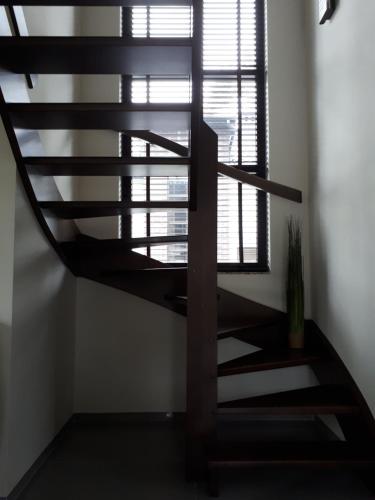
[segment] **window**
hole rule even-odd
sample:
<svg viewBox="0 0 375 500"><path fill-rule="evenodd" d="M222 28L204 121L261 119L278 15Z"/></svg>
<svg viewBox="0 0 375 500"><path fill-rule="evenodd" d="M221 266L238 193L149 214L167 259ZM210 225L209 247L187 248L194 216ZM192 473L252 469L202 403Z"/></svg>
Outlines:
<svg viewBox="0 0 375 500"><path fill-rule="evenodd" d="M204 0L203 95L205 121L218 133L219 145L219 161L261 176L266 176L265 61L264 52L264 0ZM222 270L268 270L267 232L267 197L250 186L242 185L228 178L218 177L218 261ZM151 7L124 8L124 26L128 26L128 36L139 37L189 37L192 32L192 13L190 7ZM127 97L131 102L142 103L185 103L191 101L191 87L189 78L173 78L146 77L133 79L127 85ZM131 217L131 237L148 236L171 236L188 234L188 213L182 209L166 213L138 214ZM127 184L128 196L135 200L188 200L188 180L184 178L167 178L136 178ZM181 264L187 261L187 244L182 242L136 250L163 262ZM160 148L136 139L126 145L133 156L175 156ZM167 137L188 147L188 131L171 131Z"/></svg>

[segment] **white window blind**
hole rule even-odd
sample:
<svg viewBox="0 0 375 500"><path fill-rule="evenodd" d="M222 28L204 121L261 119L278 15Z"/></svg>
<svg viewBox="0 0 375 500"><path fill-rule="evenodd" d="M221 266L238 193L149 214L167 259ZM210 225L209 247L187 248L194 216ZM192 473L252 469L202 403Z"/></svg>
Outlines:
<svg viewBox="0 0 375 500"><path fill-rule="evenodd" d="M256 173L258 162L257 72L257 43L256 0L204 0L204 81L203 86L204 118L219 136L219 161ZM219 176L218 183L218 263L258 263L258 195L256 189ZM192 13L190 7L133 7L132 12L132 37L190 37L192 32ZM133 78L131 89L131 101L137 103L185 103L191 101L191 85L188 78L148 78ZM185 235L188 231L188 215L186 209L166 212L132 215L132 237ZM176 200L183 201L188 199L188 178L134 178L132 182L132 199L137 200ZM175 243L136 250L163 262L174 263L183 263L187 261L187 243ZM132 156L174 156L174 154L153 145L148 145L143 141L134 138L132 145ZM188 131L172 131L165 137L188 146Z"/></svg>
<svg viewBox="0 0 375 500"><path fill-rule="evenodd" d="M132 10L132 37L162 37L183 38L190 37L192 33L192 12L190 7L149 6L135 7Z"/></svg>
<svg viewBox="0 0 375 500"><path fill-rule="evenodd" d="M221 70L256 69L257 52L256 41L256 0L204 0L204 70Z"/></svg>

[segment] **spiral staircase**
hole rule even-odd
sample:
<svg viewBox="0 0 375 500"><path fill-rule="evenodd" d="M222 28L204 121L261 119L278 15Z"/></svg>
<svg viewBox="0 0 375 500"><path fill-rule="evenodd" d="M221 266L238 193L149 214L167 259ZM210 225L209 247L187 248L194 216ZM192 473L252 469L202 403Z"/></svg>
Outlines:
<svg viewBox="0 0 375 500"><path fill-rule="evenodd" d="M302 203L302 194L296 190L219 163L217 157L217 136L202 120L202 1L193 1L194 31L192 38L181 38L43 37L27 36L21 6L80 6L191 5L188 0L20 0L0 2L0 112L24 187L35 215L46 237L64 263L74 274L139 296L187 317L187 471L190 478L208 477L211 495L218 495L218 472L227 468L247 468L261 466L347 467L358 469L371 486L371 471L375 463L373 418L363 398L335 351L313 324L306 322L307 342L304 350L288 350L284 313L238 296L217 287L217 175L223 175L294 203ZM34 74L82 74L159 75L190 75L193 91L191 104L75 103L30 103L26 87L34 85ZM96 218L185 208L189 212L188 263L186 267L171 267L134 251L139 247L168 244L183 240L181 236L129 239L100 240L81 233L75 221L84 218ZM184 176L189 175L189 198L187 202L161 201L63 201L53 179L58 176ZM178 155L153 158L121 157L50 157L43 155L38 130L110 130L157 145ZM324 415L335 415L346 438L336 439L329 433L324 441L279 440L249 441L225 433L237 418L251 428L253 417L317 417ZM276 370L303 365L310 366L320 382L318 386L219 403L217 396L218 379L235 375ZM219 364L217 360L217 344L230 336L259 348L256 352ZM162 133L171 126L190 130L190 147L186 148L165 138Z"/></svg>

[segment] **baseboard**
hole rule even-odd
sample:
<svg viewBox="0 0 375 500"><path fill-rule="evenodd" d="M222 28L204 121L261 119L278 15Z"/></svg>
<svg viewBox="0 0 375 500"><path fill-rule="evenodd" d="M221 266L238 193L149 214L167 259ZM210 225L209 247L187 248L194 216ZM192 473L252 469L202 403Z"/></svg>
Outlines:
<svg viewBox="0 0 375 500"><path fill-rule="evenodd" d="M0 500L17 500L22 493L30 483L35 476L45 463L58 444L64 436L67 431L70 427L72 419L69 419L51 442L39 456L13 489L9 495L5 497L0 497Z"/></svg>
<svg viewBox="0 0 375 500"><path fill-rule="evenodd" d="M242 415L222 414L218 416L219 422L234 422L232 423L241 422L315 422L315 416L305 415L248 415L244 414Z"/></svg>
<svg viewBox="0 0 375 500"><path fill-rule="evenodd" d="M130 412L128 413L78 413L74 414L71 420L71 425L105 425L128 424L160 423L169 424L182 424L185 420L185 413L181 412L166 413L158 412Z"/></svg>

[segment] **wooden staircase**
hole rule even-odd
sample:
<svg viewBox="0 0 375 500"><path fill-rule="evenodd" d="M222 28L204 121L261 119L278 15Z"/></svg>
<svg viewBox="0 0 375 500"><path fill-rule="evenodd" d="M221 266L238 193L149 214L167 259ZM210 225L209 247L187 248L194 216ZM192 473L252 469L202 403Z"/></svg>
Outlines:
<svg viewBox="0 0 375 500"><path fill-rule="evenodd" d="M308 343L303 351L288 350L284 313L217 288L216 222L217 176L223 175L294 202L302 202L302 194L298 191L217 162L217 135L204 123L202 113L202 2L183 0L10 0L0 2L0 112L23 184L36 217L46 236L63 261L74 274L136 295L187 317L187 468L189 477L199 478L209 471L211 494L217 495L217 474L220 469L259 466L343 466L367 470L375 465L373 420L370 411L340 359L314 325L308 324ZM23 16L17 5L59 5L84 6L191 5L194 9L194 33L192 38L180 39L79 38L10 36L18 32L11 23ZM29 103L26 86L32 74L64 74L189 75L192 81L193 97L192 104L71 103ZM189 201L63 201L55 184L53 176L188 176L190 181ZM223 418L306 416L316 417L329 414L336 415L347 441L308 442L232 443L222 439L216 423ZM103 129L141 139L175 153L178 157L139 158L133 157L44 157L37 131L54 129ZM100 240L81 234L73 220L176 209L189 210L189 235L148 238ZM217 392L218 378L310 365L320 382L319 386L218 403ZM133 251L146 245L160 245L187 241L189 248L189 261L186 267L172 267ZM231 337L257 347L259 351L217 365L217 343ZM190 149L163 137L163 132L172 128L191 130Z"/></svg>

